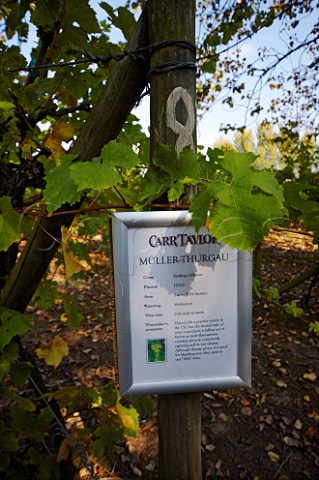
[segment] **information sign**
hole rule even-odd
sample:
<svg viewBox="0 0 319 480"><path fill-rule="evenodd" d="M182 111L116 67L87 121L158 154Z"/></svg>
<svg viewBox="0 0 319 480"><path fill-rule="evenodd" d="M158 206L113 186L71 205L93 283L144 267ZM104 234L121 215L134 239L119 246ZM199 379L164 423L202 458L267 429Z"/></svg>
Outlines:
<svg viewBox="0 0 319 480"><path fill-rule="evenodd" d="M191 223L191 214L184 211L166 212L115 213L112 222L118 363L120 390L123 395L158 394L199 391L222 388L244 387L250 385L251 369L251 267L252 263L251 254L232 249L219 243L205 227L197 234Z"/></svg>

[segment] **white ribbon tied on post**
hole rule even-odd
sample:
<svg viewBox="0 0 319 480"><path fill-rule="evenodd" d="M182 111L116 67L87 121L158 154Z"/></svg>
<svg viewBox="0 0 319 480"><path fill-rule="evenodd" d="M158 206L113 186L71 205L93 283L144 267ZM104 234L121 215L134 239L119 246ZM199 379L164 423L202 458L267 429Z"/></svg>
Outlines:
<svg viewBox="0 0 319 480"><path fill-rule="evenodd" d="M178 138L176 142L176 150L178 154L182 151L184 147L189 146L195 151L194 144L193 133L195 126L195 109L193 99L187 90L182 87L176 87L171 93L168 98L166 106L166 118L167 126L172 129L174 133L178 135ZM187 119L185 125L179 122L176 117L176 109L179 101L183 102L185 106L187 114Z"/></svg>

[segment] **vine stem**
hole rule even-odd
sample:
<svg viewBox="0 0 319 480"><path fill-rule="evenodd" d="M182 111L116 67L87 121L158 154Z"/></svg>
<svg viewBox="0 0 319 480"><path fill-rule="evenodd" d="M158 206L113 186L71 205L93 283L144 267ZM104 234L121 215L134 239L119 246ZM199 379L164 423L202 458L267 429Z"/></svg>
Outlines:
<svg viewBox="0 0 319 480"><path fill-rule="evenodd" d="M123 205L119 205L113 204L115 205L90 206L86 208L64 211L60 211L54 212L50 214L40 213L37 211L28 211L27 213L23 210L17 208L16 212L26 216L30 216L38 218L49 218L66 215L71 215L81 214L100 211L101 210L108 210L121 209L125 208L129 210L135 208L128 204ZM164 203L156 204L152 203L151 206L153 207L167 209L188 209L190 205L186 204L180 205L182 204Z"/></svg>
<svg viewBox="0 0 319 480"><path fill-rule="evenodd" d="M291 281L287 283L278 289L279 293L279 295L281 295L286 292L297 286L313 276L319 273L319 263L318 265L291 280Z"/></svg>

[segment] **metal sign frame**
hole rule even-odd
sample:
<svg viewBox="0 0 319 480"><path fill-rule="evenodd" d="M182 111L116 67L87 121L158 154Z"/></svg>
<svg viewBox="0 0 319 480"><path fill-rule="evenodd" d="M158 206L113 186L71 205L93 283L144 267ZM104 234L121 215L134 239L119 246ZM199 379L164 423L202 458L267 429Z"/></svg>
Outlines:
<svg viewBox="0 0 319 480"><path fill-rule="evenodd" d="M121 212L113 214L112 229L118 367L120 390L123 395L162 394L201 391L226 388L247 387L251 381L252 259L252 254L232 249L220 243L204 227L197 235L191 221L191 214L186 211L157 211L153 212Z"/></svg>

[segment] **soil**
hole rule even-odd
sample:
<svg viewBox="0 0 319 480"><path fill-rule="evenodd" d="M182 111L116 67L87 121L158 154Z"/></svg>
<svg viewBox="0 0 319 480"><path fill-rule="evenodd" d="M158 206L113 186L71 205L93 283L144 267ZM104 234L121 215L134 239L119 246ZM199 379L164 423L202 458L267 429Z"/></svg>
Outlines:
<svg viewBox="0 0 319 480"><path fill-rule="evenodd" d="M311 236L299 231L273 231L265 240L262 248L263 252L261 298L254 294L252 345L252 387L228 391L211 391L202 393L202 463L203 479L292 480L319 479L319 337L309 332L309 322L319 320L319 281L315 282L313 277L280 297L280 305L294 301L305 310L304 318L296 318L287 314L284 308L267 299L264 289L270 286L279 288L297 275L312 268L319 259L318 251L312 244ZM86 280L69 281L65 286L63 272L57 272L54 278L60 282L59 290L77 299L83 318L81 325L73 330L66 327L62 301L47 311L29 307L38 320L37 339L29 339L28 344L34 350L37 346L58 334L68 342L70 352L57 369L49 367L39 360L39 367L49 388L82 384L90 387L108 384L115 379L114 365L110 291L110 260L97 248L91 255L95 267L86 273ZM83 466L77 475L77 479L137 479L154 480L158 478L158 447L156 397L152 397L154 412L140 417L140 430L137 437L115 446L116 461L88 459L94 470L93 475Z"/></svg>

